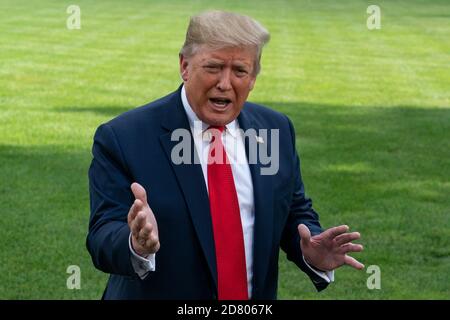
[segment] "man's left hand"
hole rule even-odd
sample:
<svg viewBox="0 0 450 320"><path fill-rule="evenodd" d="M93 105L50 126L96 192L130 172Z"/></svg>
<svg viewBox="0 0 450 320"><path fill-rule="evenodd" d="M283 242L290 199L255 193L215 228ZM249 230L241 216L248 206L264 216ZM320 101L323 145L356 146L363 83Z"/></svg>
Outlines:
<svg viewBox="0 0 450 320"><path fill-rule="evenodd" d="M345 225L330 228L319 234L311 237L311 234L309 230L304 224L301 224L297 227L301 238L300 244L303 255L307 263L320 270L327 271L331 271L345 264L360 270L364 268L364 265L352 257L348 256L347 253L352 252L359 252L363 250L363 246L359 244L354 244L350 242L360 238L360 234L357 232L348 233L349 227Z"/></svg>

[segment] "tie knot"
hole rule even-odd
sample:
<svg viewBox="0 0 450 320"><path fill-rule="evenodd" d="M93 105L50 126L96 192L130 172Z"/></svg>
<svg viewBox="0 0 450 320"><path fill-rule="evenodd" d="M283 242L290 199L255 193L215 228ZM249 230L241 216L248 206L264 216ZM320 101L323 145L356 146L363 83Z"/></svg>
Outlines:
<svg viewBox="0 0 450 320"><path fill-rule="evenodd" d="M205 133L203 137L204 140L211 142L211 143L215 141L217 137L220 137L225 128L224 126L209 126Z"/></svg>

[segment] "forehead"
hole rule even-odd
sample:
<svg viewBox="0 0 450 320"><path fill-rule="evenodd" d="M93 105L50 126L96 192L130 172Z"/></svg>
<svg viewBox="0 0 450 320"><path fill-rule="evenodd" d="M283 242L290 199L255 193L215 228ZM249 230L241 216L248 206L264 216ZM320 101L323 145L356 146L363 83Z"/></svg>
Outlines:
<svg viewBox="0 0 450 320"><path fill-rule="evenodd" d="M256 50L252 48L246 47L230 47L218 49L213 49L206 47L201 47L195 55L197 59L201 62L215 61L219 62L230 63L242 63L250 65L254 63L256 56Z"/></svg>

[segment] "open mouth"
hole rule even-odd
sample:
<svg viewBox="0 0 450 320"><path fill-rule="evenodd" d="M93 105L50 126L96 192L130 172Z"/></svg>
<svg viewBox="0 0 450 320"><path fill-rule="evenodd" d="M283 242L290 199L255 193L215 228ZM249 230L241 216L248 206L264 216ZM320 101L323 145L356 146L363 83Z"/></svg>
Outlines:
<svg viewBox="0 0 450 320"><path fill-rule="evenodd" d="M209 101L216 107L220 109L223 109L227 107L231 102L231 100L226 98L210 98Z"/></svg>

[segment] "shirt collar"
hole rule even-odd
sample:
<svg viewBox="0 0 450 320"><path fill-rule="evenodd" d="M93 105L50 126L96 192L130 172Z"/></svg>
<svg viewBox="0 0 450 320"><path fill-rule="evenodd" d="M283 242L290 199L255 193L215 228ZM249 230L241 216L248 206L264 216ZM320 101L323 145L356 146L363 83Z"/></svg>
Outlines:
<svg viewBox="0 0 450 320"><path fill-rule="evenodd" d="M182 103L188 118L189 123L191 128L196 128L195 124L201 123L201 133L202 133L209 128L209 124L205 123L198 118L198 117L193 110L189 103L186 95L186 91L184 86L183 84L181 91L181 97ZM231 136L235 138L237 135L239 127L238 123L236 119L234 119L234 120L226 125L225 124L226 130L227 132L231 134Z"/></svg>

